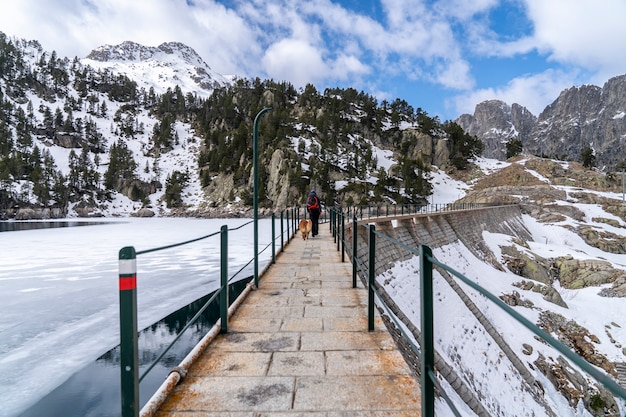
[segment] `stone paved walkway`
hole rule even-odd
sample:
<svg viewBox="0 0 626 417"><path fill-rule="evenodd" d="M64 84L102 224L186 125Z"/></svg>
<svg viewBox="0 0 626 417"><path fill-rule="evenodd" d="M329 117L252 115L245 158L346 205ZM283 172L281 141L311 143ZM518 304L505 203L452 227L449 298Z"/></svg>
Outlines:
<svg viewBox="0 0 626 417"><path fill-rule="evenodd" d="M421 416L419 386L378 316L375 323L375 331L367 332L367 293L360 283L358 288L352 288L351 265L347 260L344 264L326 225L320 225L320 235L305 241L297 236L277 258L277 263L260 279L259 288L249 295L231 318L228 333L219 335L191 368L189 374L173 391L157 413L157 417L192 417L225 416L235 417L286 416L346 417Z"/></svg>

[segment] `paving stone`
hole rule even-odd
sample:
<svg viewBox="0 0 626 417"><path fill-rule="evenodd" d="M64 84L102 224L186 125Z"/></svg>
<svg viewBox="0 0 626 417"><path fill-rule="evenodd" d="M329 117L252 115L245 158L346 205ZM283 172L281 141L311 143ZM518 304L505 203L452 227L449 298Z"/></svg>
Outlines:
<svg viewBox="0 0 626 417"><path fill-rule="evenodd" d="M368 332L367 292L360 280L356 288L352 288L352 268L349 262L342 262L333 239L325 227L317 238L305 241L293 239L277 257L277 262L259 279L259 289L252 291L229 320L229 333L218 335L192 367L188 376L176 386L159 411L157 417L397 417L420 416L420 389L376 311L374 331Z"/></svg>

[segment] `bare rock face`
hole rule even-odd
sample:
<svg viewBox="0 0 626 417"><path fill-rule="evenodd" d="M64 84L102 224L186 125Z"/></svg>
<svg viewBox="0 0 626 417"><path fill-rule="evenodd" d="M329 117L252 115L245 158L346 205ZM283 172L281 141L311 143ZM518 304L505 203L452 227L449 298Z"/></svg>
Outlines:
<svg viewBox="0 0 626 417"><path fill-rule="evenodd" d="M547 358L540 354L534 363L537 367L548 379L563 395L568 401L572 408L576 408L579 402L582 401L587 411L594 415L616 415L619 409L611 393L600 385L590 385L589 381L579 372L568 363L566 359L559 355L556 361L552 358Z"/></svg>
<svg viewBox="0 0 626 417"><path fill-rule="evenodd" d="M290 191L290 187L288 163L284 158L282 150L278 149L273 153L268 172L267 194L269 199L273 201L275 207L281 209L286 208Z"/></svg>
<svg viewBox="0 0 626 417"><path fill-rule="evenodd" d="M409 150L409 156L413 159L421 158L425 162L429 164L444 168L449 165L450 152L447 141L446 139L434 138L424 133L417 129L411 128L402 131L402 141L408 141L413 145Z"/></svg>
<svg viewBox="0 0 626 417"><path fill-rule="evenodd" d="M560 341L586 360L586 361L603 369L611 375L617 376L615 365L595 349L595 345L599 344L600 342L597 336L592 334L585 328L572 320L568 320L561 315L553 312L545 311L540 313L538 326L550 334L554 334Z"/></svg>
<svg viewBox="0 0 626 417"><path fill-rule="evenodd" d="M14 220L25 220L46 219L50 218L42 210L38 210L30 208L22 208L18 210Z"/></svg>
<svg viewBox="0 0 626 417"><path fill-rule="evenodd" d="M210 196L211 203L215 205L221 205L222 202L231 202L231 195L234 189L234 179L232 174L223 174L217 176L213 178L211 182L205 191L206 195Z"/></svg>
<svg viewBox="0 0 626 417"><path fill-rule="evenodd" d="M581 151L586 147L594 148L597 166L615 167L626 158L626 143L622 140L626 132L626 75L621 75L610 79L601 87L590 85L572 87L563 91L556 100L543 110L539 116L535 117L524 107L514 104L510 107L505 103L498 100L490 100L478 104L473 115L464 114L455 121L468 133L477 136L485 145L484 156L502 159L506 156L505 144L512 138L520 139L526 152L537 155L546 155L572 161L581 161Z"/></svg>
<svg viewBox="0 0 626 417"><path fill-rule="evenodd" d="M624 272L613 269L610 263L606 261L591 259L584 260L574 259L570 256L566 257L560 257L555 260L558 272L558 277L559 281L564 288L573 289L579 289L594 286L599 286L604 284L613 282L619 277L623 276Z"/></svg>
<svg viewBox="0 0 626 417"><path fill-rule="evenodd" d="M482 140L485 146L483 156L502 160L506 159L506 143L512 139L518 139L523 141L527 138L535 124L537 119L528 109L515 103L511 106L500 100L489 100L477 104L473 115L464 114L458 118L456 122L469 134Z"/></svg>
<svg viewBox="0 0 626 417"><path fill-rule="evenodd" d="M551 279L546 266L548 262L539 257L532 257L519 251L513 246L501 247L505 263L509 270L517 275L537 281L546 284L551 284Z"/></svg>

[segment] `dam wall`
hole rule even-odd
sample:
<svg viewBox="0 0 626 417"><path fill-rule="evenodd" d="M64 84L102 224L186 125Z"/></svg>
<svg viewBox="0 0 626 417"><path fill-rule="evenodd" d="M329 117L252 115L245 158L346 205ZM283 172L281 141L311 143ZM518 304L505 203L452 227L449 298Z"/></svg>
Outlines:
<svg viewBox="0 0 626 417"><path fill-rule="evenodd" d="M524 241L531 240L531 235L524 225L522 219L522 212L519 205L506 205L473 209L377 218L364 219L363 223L374 224L375 230L396 240L409 247L418 249L420 245L436 248L460 241L479 258L500 269L493 254L484 241L483 232L499 233L517 237ZM412 257L413 253L383 237L376 237L376 275L387 270L392 263ZM368 228L360 226L357 231L358 235L357 256L360 264L367 265L368 257ZM346 249L351 255L352 226L346 229Z"/></svg>
<svg viewBox="0 0 626 417"><path fill-rule="evenodd" d="M365 285L368 279L363 272L367 270L369 255L368 241L370 231L364 224L373 224L376 231L397 240L401 245L376 233L375 258L375 276L379 275L391 268L394 263L416 256L416 251L420 245L426 245L432 249L459 242L463 244L479 258L491 264L496 268L502 269L494 255L483 239L483 232L505 234L526 241L531 239L531 235L524 225L522 219L522 212L519 205L507 205L463 210L408 215L406 216L364 219L357 227L357 255L361 280ZM476 317L487 333L499 347L525 382L528 390L532 392L535 388L534 378L524 364L480 310L447 272L442 272L442 276L465 304L470 312ZM435 351L435 362L440 374L444 377L468 406L480 417L490 417L490 414L481 403L481 395L465 382L463 377L457 374L454 365L447 362ZM395 323L378 304L379 311L388 330L397 344L407 363L417 377L420 373L420 359ZM377 291L387 306L419 343L420 337L419 323L413 323L395 303L381 283L376 282ZM352 227L346 230L346 249L351 255L352 232Z"/></svg>

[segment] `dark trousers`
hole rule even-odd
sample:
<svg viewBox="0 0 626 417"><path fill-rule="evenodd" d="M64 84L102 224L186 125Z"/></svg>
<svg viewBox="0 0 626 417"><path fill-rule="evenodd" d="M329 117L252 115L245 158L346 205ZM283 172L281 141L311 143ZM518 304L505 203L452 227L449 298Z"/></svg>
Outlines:
<svg viewBox="0 0 626 417"><path fill-rule="evenodd" d="M319 222L320 210L318 209L313 209L309 211L311 222L312 220L312 235L314 236L318 234L319 225L318 222Z"/></svg>

